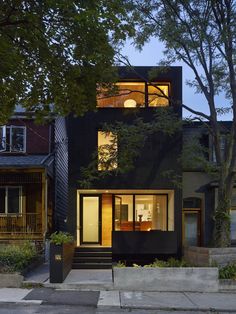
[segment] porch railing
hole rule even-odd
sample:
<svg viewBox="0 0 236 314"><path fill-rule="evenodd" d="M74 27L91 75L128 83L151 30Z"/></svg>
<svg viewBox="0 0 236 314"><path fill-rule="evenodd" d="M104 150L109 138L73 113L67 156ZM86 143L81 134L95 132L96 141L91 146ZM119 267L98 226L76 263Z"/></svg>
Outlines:
<svg viewBox="0 0 236 314"><path fill-rule="evenodd" d="M42 216L41 214L33 213L24 213L20 214L10 214L2 216L0 216L0 234L38 234L42 233Z"/></svg>

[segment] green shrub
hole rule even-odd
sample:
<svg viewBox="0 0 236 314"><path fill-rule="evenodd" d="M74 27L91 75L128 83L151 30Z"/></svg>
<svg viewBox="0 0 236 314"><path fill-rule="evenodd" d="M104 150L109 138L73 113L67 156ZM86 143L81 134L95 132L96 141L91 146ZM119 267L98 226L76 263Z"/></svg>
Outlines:
<svg viewBox="0 0 236 314"><path fill-rule="evenodd" d="M184 260L179 260L174 258L170 258L166 261L157 259L155 259L153 263L149 264L143 266L145 268L150 268L161 267L159 268L168 267L190 267L194 266L188 263ZM123 262L119 261L116 266L117 267L126 267L126 266L125 262ZM142 266L137 264L133 264L132 266L136 268L142 267Z"/></svg>
<svg viewBox="0 0 236 314"><path fill-rule="evenodd" d="M70 243L74 242L74 239L72 235L66 232L58 231L60 232L57 232L53 233L50 237L50 242L56 244L56 245L60 245L66 243Z"/></svg>
<svg viewBox="0 0 236 314"><path fill-rule="evenodd" d="M219 268L219 278L222 279L236 279L236 262L232 263L231 263L223 267Z"/></svg>
<svg viewBox="0 0 236 314"><path fill-rule="evenodd" d="M126 267L126 263L121 261L117 261L119 262L114 266L121 268L122 268Z"/></svg>
<svg viewBox="0 0 236 314"><path fill-rule="evenodd" d="M174 258L170 258L166 261L155 259L155 261L154 262L148 265L145 265L145 267L189 267L193 266L187 263L187 262L183 260L179 260Z"/></svg>
<svg viewBox="0 0 236 314"><path fill-rule="evenodd" d="M26 242L22 245L9 245L5 246L0 249L0 271L3 272L20 272L30 264L33 259L37 256L37 252L35 246L30 242Z"/></svg>

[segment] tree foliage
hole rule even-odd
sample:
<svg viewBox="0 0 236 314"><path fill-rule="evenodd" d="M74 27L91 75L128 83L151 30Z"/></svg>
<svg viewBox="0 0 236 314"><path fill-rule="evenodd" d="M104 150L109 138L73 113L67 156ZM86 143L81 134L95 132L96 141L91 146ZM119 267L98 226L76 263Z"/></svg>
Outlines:
<svg viewBox="0 0 236 314"><path fill-rule="evenodd" d="M218 195L219 203L215 213L215 245L220 246L230 246L230 223L229 216L233 186L235 179L236 155L236 70L235 62L236 53L236 4L234 0L151 0L144 1L140 0L131 0L133 7L132 21L136 24L135 44L140 50L151 37L155 37L165 44L165 59L163 64L167 65L175 62L182 61L190 67L194 74L194 79L188 83L205 96L210 114L192 109L190 104L182 104L183 108L187 109L196 119L209 122L209 132L212 137L215 151L218 173ZM221 130L218 121L219 114L226 111L232 111L233 119L227 142L225 157L221 153ZM230 102L231 108L218 108L216 104L216 96L221 92L225 93L225 97Z"/></svg>
<svg viewBox="0 0 236 314"><path fill-rule="evenodd" d="M118 47L120 42L125 39L126 35L131 32L126 21L128 12L123 0L79 0L75 1L59 0L27 1L9 0L2 0L0 6L0 119L0 123L4 123L14 110L16 103L29 111L33 111L40 116L54 112L65 115L71 112L82 114L86 111L95 107L96 99L96 84L100 82L105 83L114 80L114 74L111 68L114 60L115 51Z"/></svg>

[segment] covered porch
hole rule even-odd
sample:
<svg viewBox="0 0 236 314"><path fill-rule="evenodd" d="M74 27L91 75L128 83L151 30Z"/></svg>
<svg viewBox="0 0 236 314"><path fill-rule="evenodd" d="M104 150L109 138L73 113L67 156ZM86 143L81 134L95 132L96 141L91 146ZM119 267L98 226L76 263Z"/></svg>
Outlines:
<svg viewBox="0 0 236 314"><path fill-rule="evenodd" d="M52 226L52 210L51 187L50 178L48 177L45 169L11 169L11 171L4 169L0 169L0 241L3 242L23 240L30 240L43 241L46 233Z"/></svg>

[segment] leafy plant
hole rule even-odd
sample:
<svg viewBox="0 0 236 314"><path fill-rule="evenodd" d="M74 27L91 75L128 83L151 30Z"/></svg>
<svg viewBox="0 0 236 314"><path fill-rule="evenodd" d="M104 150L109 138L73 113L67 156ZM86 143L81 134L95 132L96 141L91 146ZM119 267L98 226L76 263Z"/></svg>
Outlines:
<svg viewBox="0 0 236 314"><path fill-rule="evenodd" d="M58 231L60 232L54 232L50 237L50 242L56 244L56 245L60 245L66 243L72 243L74 241L74 237L70 234L66 232Z"/></svg>
<svg viewBox="0 0 236 314"><path fill-rule="evenodd" d="M31 263L34 258L37 257L37 252L35 246L30 242L26 242L22 245L9 245L5 246L0 249L0 271L3 272L20 272Z"/></svg>
<svg viewBox="0 0 236 314"><path fill-rule="evenodd" d="M170 258L166 261L157 259L155 259L153 263L147 264L142 267L147 268L153 268L157 267L161 268L168 267L190 267L194 266L188 263L184 260L179 260L174 258ZM121 268L126 266L125 262L119 261L116 266ZM132 267L139 268L143 266L133 263Z"/></svg>
<svg viewBox="0 0 236 314"><path fill-rule="evenodd" d="M223 267L219 268L219 278L222 279L236 279L236 262L232 263L231 263Z"/></svg>
<svg viewBox="0 0 236 314"><path fill-rule="evenodd" d="M125 262L119 261L118 262L116 265L116 267L122 268L126 267L126 266Z"/></svg>

